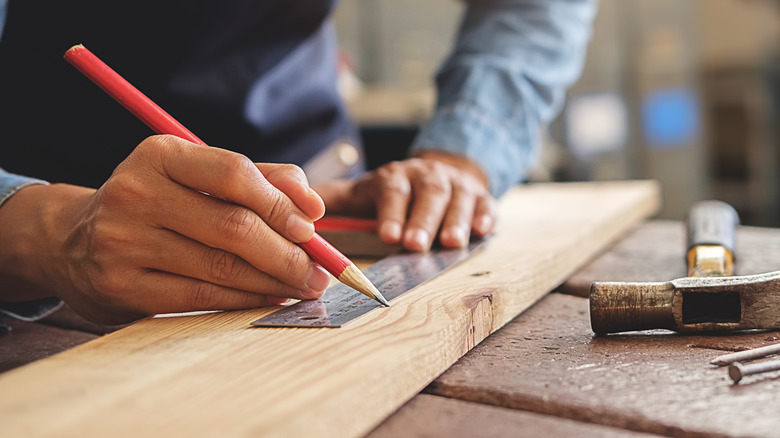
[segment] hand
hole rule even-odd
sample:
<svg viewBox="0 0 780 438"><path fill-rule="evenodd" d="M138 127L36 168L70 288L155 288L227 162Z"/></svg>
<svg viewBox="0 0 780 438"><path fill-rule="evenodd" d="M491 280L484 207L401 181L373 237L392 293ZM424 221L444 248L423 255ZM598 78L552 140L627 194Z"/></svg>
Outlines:
<svg viewBox="0 0 780 438"><path fill-rule="evenodd" d="M330 213L350 215L376 215L378 220L378 234L384 242L393 244L401 242L408 250L423 251L429 249L440 228L439 241L445 247L462 247L468 244L471 231L481 236L489 234L493 229L496 217L495 201L488 191L487 178L477 164L463 157L435 152L427 152L415 158L387 164L357 181L340 181L320 186L315 188L324 199Z"/></svg>
<svg viewBox="0 0 780 438"><path fill-rule="evenodd" d="M293 165L254 164L247 157L222 149L202 147L171 136L153 136L141 143L98 191L69 185L31 186L21 190L0 209L0 246L10 250L0 263L0 283L13 284L27 291L24 299L55 295L70 303L76 311L97 322L118 323L157 313L218 309L236 309L278 304L288 298L308 299L320 297L331 277L294 243L307 241L314 231L312 221L324 214L324 203L309 186L302 171Z"/></svg>

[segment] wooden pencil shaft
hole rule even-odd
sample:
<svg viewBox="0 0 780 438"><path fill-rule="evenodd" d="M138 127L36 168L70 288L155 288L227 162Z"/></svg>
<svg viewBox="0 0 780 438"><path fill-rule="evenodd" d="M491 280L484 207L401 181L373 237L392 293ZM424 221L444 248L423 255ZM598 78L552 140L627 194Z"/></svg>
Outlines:
<svg viewBox="0 0 780 438"><path fill-rule="evenodd" d="M67 51L64 58L71 64L158 134L171 134L197 144L206 145L205 143L145 95L112 69L85 47L77 44Z"/></svg>
<svg viewBox="0 0 780 438"><path fill-rule="evenodd" d="M299 244L310 256L313 260L321 265L336 278L340 276L348 266L352 265L352 262L344 256L322 237L315 233L309 241Z"/></svg>
<svg viewBox="0 0 780 438"><path fill-rule="evenodd" d="M158 134L170 134L201 145L208 146L190 131L102 61L83 45L76 45L69 49L64 56L66 60L116 100ZM310 241L298 244L313 260L321 265L337 279L348 265L353 263L321 237L315 233ZM359 290L367 295L367 291Z"/></svg>
<svg viewBox="0 0 780 438"><path fill-rule="evenodd" d="M336 217L326 216L315 222L316 231L350 231L374 233L376 232L378 227L376 219L345 217Z"/></svg>

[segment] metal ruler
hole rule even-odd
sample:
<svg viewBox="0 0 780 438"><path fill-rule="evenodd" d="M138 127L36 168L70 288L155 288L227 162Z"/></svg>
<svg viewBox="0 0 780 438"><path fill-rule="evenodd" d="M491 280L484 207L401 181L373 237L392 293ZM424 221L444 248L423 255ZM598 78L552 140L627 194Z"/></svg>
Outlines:
<svg viewBox="0 0 780 438"><path fill-rule="evenodd" d="M320 299L299 302L252 322L252 326L265 327L339 327L376 308L381 307L379 303L343 284L339 283L327 289ZM464 260L481 245L481 241L472 242L466 249L441 249L423 253L400 253L383 258L363 272L381 292L386 299L390 301Z"/></svg>

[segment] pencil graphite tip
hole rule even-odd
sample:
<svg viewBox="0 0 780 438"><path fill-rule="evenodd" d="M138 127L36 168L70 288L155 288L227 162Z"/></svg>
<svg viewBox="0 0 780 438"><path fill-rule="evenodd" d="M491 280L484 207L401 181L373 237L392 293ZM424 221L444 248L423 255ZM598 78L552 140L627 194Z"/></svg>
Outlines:
<svg viewBox="0 0 780 438"><path fill-rule="evenodd" d="M390 307L390 303L380 294L378 290L373 291L375 295L375 299L380 303L386 307Z"/></svg>
<svg viewBox="0 0 780 438"><path fill-rule="evenodd" d="M370 292L369 296L373 295L374 299L381 304L386 307L390 307L390 304L379 291L373 283L366 277L361 273L362 278L364 287Z"/></svg>
<svg viewBox="0 0 780 438"><path fill-rule="evenodd" d="M385 299L379 291L363 273L355 266L351 264L345 269L338 278L341 282L355 289L385 306L388 307L390 306L389 302Z"/></svg>

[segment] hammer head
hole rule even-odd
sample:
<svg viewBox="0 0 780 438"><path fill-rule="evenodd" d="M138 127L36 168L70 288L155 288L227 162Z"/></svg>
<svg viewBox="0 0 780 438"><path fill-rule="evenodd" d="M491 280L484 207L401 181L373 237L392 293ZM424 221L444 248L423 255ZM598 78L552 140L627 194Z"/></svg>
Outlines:
<svg viewBox="0 0 780 438"><path fill-rule="evenodd" d="M661 283L596 282L591 285L590 304L591 325L594 332L600 334L649 329L668 329L680 332L692 332L780 328L780 271L756 275L727 277L688 277Z"/></svg>

